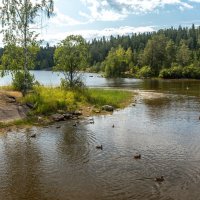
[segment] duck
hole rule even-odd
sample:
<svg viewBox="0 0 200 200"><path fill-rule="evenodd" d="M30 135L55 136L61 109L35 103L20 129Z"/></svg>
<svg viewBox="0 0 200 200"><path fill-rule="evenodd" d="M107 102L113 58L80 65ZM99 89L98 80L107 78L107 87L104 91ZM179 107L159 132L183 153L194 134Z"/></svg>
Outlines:
<svg viewBox="0 0 200 200"><path fill-rule="evenodd" d="M32 133L34 134L30 134L32 135L29 137L34 138L36 137L36 133Z"/></svg>
<svg viewBox="0 0 200 200"><path fill-rule="evenodd" d="M138 154L134 155L134 158L137 159L141 159L141 154Z"/></svg>
<svg viewBox="0 0 200 200"><path fill-rule="evenodd" d="M114 128L115 127L113 123L112 128Z"/></svg>
<svg viewBox="0 0 200 200"><path fill-rule="evenodd" d="M157 182L163 182L164 181L164 177L162 176L158 177L157 176L154 180Z"/></svg>
<svg viewBox="0 0 200 200"><path fill-rule="evenodd" d="M97 144L96 149L100 149L103 150L103 146L102 145L98 145Z"/></svg>

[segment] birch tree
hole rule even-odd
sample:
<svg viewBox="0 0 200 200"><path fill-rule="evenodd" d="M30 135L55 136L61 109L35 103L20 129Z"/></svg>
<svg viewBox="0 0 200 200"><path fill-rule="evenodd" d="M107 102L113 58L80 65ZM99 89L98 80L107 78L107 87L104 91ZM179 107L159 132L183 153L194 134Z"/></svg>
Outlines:
<svg viewBox="0 0 200 200"><path fill-rule="evenodd" d="M2 28L3 39L3 43L5 47L15 46L22 49L22 57L21 59L18 57L19 53L15 53L16 60L20 60L19 66L13 69L8 67L10 65L3 66L6 71L11 69L14 75L16 71L22 70L24 75L23 82L23 86L22 93L25 95L27 91L27 77L29 74L29 67L33 61L32 51L32 47L36 47L38 45L37 36L38 38L38 33L37 29L42 28L41 24L38 26L39 23L43 17L49 18L52 16L54 7L53 0L0 0L0 17ZM34 53L35 55L35 50Z"/></svg>

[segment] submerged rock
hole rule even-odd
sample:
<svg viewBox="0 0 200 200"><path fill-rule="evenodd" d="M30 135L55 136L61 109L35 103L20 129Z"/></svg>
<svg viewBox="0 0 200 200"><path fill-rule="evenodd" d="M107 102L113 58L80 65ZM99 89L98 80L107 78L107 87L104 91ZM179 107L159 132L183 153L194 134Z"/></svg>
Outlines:
<svg viewBox="0 0 200 200"><path fill-rule="evenodd" d="M102 110L104 110L110 112L114 111L114 107L109 105L104 105L103 107L102 105Z"/></svg>

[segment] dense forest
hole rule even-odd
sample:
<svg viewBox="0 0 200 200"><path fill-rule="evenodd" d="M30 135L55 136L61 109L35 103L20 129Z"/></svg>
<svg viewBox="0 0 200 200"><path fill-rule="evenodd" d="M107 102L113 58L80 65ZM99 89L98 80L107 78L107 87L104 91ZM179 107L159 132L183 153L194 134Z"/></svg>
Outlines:
<svg viewBox="0 0 200 200"><path fill-rule="evenodd" d="M152 32L128 35L129 36L121 36L106 38L104 37L98 40L94 39L88 43L89 55L89 66L86 70L98 72L101 71L108 77L122 77L126 76L133 77L157 77L159 76L163 78L200 78L200 27L196 27L193 24L190 28L184 27L162 29L156 32ZM54 54L56 47L48 44L44 47L41 47L37 56L35 69L40 70L51 70L54 65ZM3 53L3 49L0 49L0 57Z"/></svg>
<svg viewBox="0 0 200 200"><path fill-rule="evenodd" d="M196 28L193 24L191 28L178 26L178 29L173 28L159 30L159 31L150 33L134 34L130 36L121 36L115 37L111 36L110 39L103 38L99 40L94 39L90 44L90 56L91 54L90 65L97 71L104 71L106 76L111 77L125 76L148 77L152 76L156 77L159 76L165 78L200 78L200 27Z"/></svg>

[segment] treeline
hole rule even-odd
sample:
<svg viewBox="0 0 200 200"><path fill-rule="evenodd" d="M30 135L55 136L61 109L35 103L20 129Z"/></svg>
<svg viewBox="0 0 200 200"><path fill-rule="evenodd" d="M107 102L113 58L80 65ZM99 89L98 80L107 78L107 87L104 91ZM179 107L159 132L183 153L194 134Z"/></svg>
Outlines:
<svg viewBox="0 0 200 200"><path fill-rule="evenodd" d="M100 72L99 71L104 73L106 77L157 77L159 76L163 78L200 78L200 27L196 27L193 24L190 28L184 27L162 29L156 32L151 32L138 34L134 34L126 36L120 36L107 38L103 37L99 40L95 39L87 43L89 51L88 53L89 57L89 67L86 66L88 71ZM37 70L50 70L55 66L54 59L54 54L57 47L48 45L39 48L36 58L36 63L34 69ZM0 48L0 57L2 56L4 49Z"/></svg>
<svg viewBox="0 0 200 200"><path fill-rule="evenodd" d="M144 77L159 76L165 78L200 78L200 27L196 28L193 24L191 28L186 27L184 28L180 26L178 29L173 28L159 30L159 31L150 33L134 34L130 36L121 36L115 37L111 36L108 40L104 37L99 40L94 39L90 44L90 56L91 54L90 65L94 67L92 69L95 71L103 71L107 77L131 76Z"/></svg>

